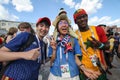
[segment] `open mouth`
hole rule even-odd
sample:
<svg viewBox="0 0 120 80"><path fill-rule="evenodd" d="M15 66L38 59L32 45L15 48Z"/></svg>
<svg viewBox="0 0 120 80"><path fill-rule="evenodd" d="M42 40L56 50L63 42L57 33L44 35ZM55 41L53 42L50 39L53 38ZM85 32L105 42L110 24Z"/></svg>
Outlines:
<svg viewBox="0 0 120 80"><path fill-rule="evenodd" d="M63 29L61 30L63 31L67 31L67 29L65 28Z"/></svg>

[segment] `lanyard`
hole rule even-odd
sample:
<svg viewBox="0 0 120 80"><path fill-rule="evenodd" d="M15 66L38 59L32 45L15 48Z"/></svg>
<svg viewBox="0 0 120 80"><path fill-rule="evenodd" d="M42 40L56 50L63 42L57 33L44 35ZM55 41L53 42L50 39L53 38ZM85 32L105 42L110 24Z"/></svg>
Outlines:
<svg viewBox="0 0 120 80"><path fill-rule="evenodd" d="M40 41L37 35L36 36L38 43L38 45L40 49L40 56L38 58L38 64L40 62L41 58L41 50Z"/></svg>
<svg viewBox="0 0 120 80"><path fill-rule="evenodd" d="M62 59L62 47L60 45L60 62ZM68 51L66 54L66 59L68 62Z"/></svg>
<svg viewBox="0 0 120 80"><path fill-rule="evenodd" d="M46 37L47 43L47 58L48 56L48 50L50 43L48 39Z"/></svg>
<svg viewBox="0 0 120 80"><path fill-rule="evenodd" d="M80 30L79 29L79 33L80 39L82 43L83 48L87 54L87 51L84 44L82 37ZM89 28L92 35L92 37L96 38L95 37L93 30L90 28Z"/></svg>

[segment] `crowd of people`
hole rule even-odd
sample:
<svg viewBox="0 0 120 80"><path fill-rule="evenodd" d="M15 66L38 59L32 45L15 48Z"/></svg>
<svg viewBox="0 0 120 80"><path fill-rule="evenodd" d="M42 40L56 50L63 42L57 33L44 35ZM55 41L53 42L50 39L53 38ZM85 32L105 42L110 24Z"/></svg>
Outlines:
<svg viewBox="0 0 120 80"><path fill-rule="evenodd" d="M106 72L110 73L108 68L112 68L116 66L112 65L113 56L116 55L120 58L120 37L118 32L114 33L112 29L106 29L106 25L102 24L95 26L89 26L88 21L88 16L87 12L83 9L79 9L75 11L73 15L74 22L77 26L78 28L79 29L74 32L71 25L71 21L70 21L64 8L61 8L60 11L56 17L52 24L55 28L52 36L48 36L47 39L49 41L49 45L43 40L48 33L51 25L51 20L47 17L43 17L38 19L36 23L36 33L34 30L28 22L23 22L18 25L18 28L14 27L11 27L6 35L2 36L0 36L0 76L1 80L108 80L107 77ZM48 60L49 62L49 69L47 76L42 74L42 78L38 77L43 73L41 73L42 69L41 66L43 67L45 66L43 65L47 63Z"/></svg>

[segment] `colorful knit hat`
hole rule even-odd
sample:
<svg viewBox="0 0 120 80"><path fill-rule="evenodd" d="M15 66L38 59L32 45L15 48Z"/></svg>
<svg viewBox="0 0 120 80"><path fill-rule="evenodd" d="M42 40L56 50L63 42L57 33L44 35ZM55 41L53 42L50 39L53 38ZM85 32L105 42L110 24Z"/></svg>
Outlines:
<svg viewBox="0 0 120 80"><path fill-rule="evenodd" d="M87 14L85 10L83 9L79 9L76 11L75 12L73 16L75 24L76 22L76 18L81 15L86 14Z"/></svg>
<svg viewBox="0 0 120 80"><path fill-rule="evenodd" d="M71 21L69 20L67 16L67 12L62 8L61 8L59 13L58 14L58 15L53 22L54 23L52 23L55 28L53 35L54 39L56 39L58 34L57 28L56 28L58 24L59 21L62 20L66 20L70 26ZM78 38L78 37L75 32L70 28L72 27L69 27L69 34L73 37Z"/></svg>

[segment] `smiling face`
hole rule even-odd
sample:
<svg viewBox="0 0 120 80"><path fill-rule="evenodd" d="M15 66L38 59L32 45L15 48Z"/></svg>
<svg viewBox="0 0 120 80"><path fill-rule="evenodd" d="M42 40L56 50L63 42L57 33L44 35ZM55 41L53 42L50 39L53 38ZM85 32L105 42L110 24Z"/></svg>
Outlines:
<svg viewBox="0 0 120 80"><path fill-rule="evenodd" d="M38 37L41 39L48 34L49 29L49 25L48 25L44 22L42 22L38 24L36 28L37 30L36 29Z"/></svg>
<svg viewBox="0 0 120 80"><path fill-rule="evenodd" d="M68 34L68 30L69 26L68 22L65 20L60 20L58 23L58 30L61 35L65 35Z"/></svg>
<svg viewBox="0 0 120 80"><path fill-rule="evenodd" d="M87 21L88 23L88 15L87 14L83 14L76 17L76 24L78 25L79 29L84 29L88 26Z"/></svg>

